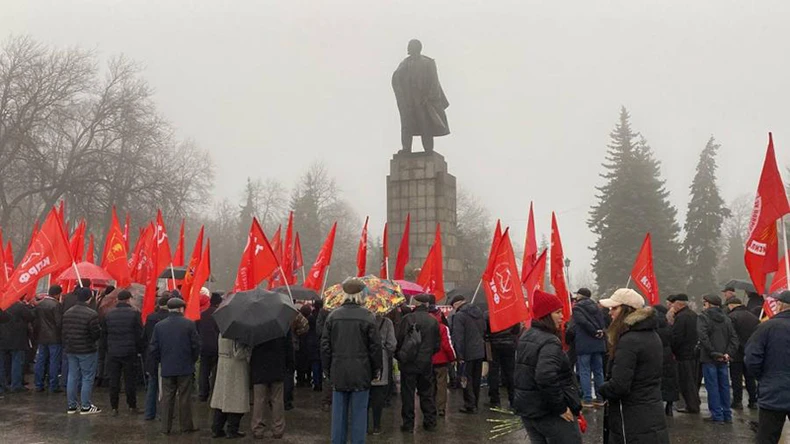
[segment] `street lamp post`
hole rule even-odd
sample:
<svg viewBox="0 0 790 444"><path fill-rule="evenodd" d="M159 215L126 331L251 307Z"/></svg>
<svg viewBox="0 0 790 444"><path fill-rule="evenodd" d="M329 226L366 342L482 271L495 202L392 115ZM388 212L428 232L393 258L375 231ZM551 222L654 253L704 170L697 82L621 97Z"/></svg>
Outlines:
<svg viewBox="0 0 790 444"><path fill-rule="evenodd" d="M571 291L571 282L570 278L569 269L571 263L570 259L566 257L564 260L566 278L568 287L568 290Z"/></svg>

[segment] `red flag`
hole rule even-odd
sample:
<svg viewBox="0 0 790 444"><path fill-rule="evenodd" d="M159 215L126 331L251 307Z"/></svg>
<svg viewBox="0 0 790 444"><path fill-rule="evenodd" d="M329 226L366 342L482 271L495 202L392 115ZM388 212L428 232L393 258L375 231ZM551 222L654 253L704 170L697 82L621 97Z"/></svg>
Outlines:
<svg viewBox="0 0 790 444"><path fill-rule="evenodd" d="M130 217L129 213L126 213L125 225L124 228L123 233L123 237L125 244L126 250L129 251L130 241L129 231L130 227Z"/></svg>
<svg viewBox="0 0 790 444"><path fill-rule="evenodd" d="M534 294L535 290L539 290L544 291L545 287L545 275L547 260L547 251L545 248L542 253L538 257L534 265L524 280L524 286L527 292L527 296L530 312L531 314L534 301Z"/></svg>
<svg viewBox="0 0 790 444"><path fill-rule="evenodd" d="M336 221L330 230L322 247L317 256L303 285L305 288L309 288L317 292L322 292L327 271L331 263L337 225Z"/></svg>
<svg viewBox="0 0 790 444"><path fill-rule="evenodd" d="M194 283L190 289L190 295L187 300L187 304L185 312L185 317L193 321L200 320L200 291L202 287L209 279L211 272L210 245L210 238L207 242L194 277Z"/></svg>
<svg viewBox="0 0 790 444"><path fill-rule="evenodd" d="M8 277L13 273L14 269L14 255L11 242L12 241L8 240L6 246L4 257L5 265L7 272Z"/></svg>
<svg viewBox="0 0 790 444"><path fill-rule="evenodd" d="M293 260L294 256L293 231L293 211L290 211L285 238L285 242L281 264L283 269L284 279L289 286L295 284L294 269L294 265Z"/></svg>
<svg viewBox="0 0 790 444"><path fill-rule="evenodd" d="M185 263L184 242L184 237L185 221L183 218L180 228L179 240L174 253L172 260L174 266L183 267Z"/></svg>
<svg viewBox="0 0 790 444"><path fill-rule="evenodd" d="M555 290L556 294L563 304L563 321L567 322L570 318L571 313L570 296L565 278L564 267L564 254L559 231L556 219L556 215L552 211L551 247L550 260L551 258L550 271L551 283Z"/></svg>
<svg viewBox="0 0 790 444"><path fill-rule="evenodd" d="M388 266L389 251L388 242L388 225L385 221L383 237L382 256L379 276L383 279L389 279Z"/></svg>
<svg viewBox="0 0 790 444"><path fill-rule="evenodd" d="M69 243L72 254L74 258L75 262L81 262L83 261L85 245L84 244L84 239L86 227L86 223L84 219L81 219L71 238Z"/></svg>
<svg viewBox="0 0 790 444"><path fill-rule="evenodd" d="M158 209L156 227L156 247L154 250L154 255L155 273L157 277L166 269L172 265L172 259L170 246L166 229L163 219L161 210Z"/></svg>
<svg viewBox="0 0 790 444"><path fill-rule="evenodd" d="M283 248L281 238L281 225L279 225L277 230L270 244L275 255L277 259L278 263L282 264ZM275 287L283 285L279 270L275 270L273 275L268 284L268 288L271 289Z"/></svg>
<svg viewBox="0 0 790 444"><path fill-rule="evenodd" d="M65 200L61 200L59 205L58 214L61 224L64 228L66 227L65 210Z"/></svg>
<svg viewBox="0 0 790 444"><path fill-rule="evenodd" d="M438 302L445 298L443 271L443 261L440 224L437 224L435 237L435 241L429 251L416 282L423 287L426 293L433 294Z"/></svg>
<svg viewBox="0 0 790 444"><path fill-rule="evenodd" d="M530 205L529 216L525 241L524 254L522 265L521 274L522 282L525 281L531 270L534 266L537 259L538 250L535 229L533 209L533 205L531 201Z"/></svg>
<svg viewBox="0 0 790 444"><path fill-rule="evenodd" d="M136 242L128 261L130 272L130 277L133 282L143 283L143 281L138 278L137 274L142 249L147 238L146 237L151 237L154 235L149 230L153 230L153 223L149 223L145 228L141 228Z"/></svg>
<svg viewBox="0 0 790 444"><path fill-rule="evenodd" d="M778 293L784 290L790 290L788 283L785 263L788 257L787 251L784 256L779 259L779 264L777 272L774 275L768 292L769 294Z"/></svg>
<svg viewBox="0 0 790 444"><path fill-rule="evenodd" d="M181 289L187 303L192 296L192 290L196 277L197 270L201 262L204 231L204 226L201 226L200 230L196 238L189 263L186 270Z"/></svg>
<svg viewBox="0 0 790 444"><path fill-rule="evenodd" d="M85 260L90 263L95 263L94 252L95 248L94 241L94 237L92 233L91 234L90 232L89 237L88 247Z"/></svg>
<svg viewBox="0 0 790 444"><path fill-rule="evenodd" d="M496 226L490 249L486 268L483 273L483 276L489 275L494 265L495 258L495 254L497 247L501 241L502 233L501 225L500 220L497 220Z"/></svg>
<svg viewBox="0 0 790 444"><path fill-rule="evenodd" d="M790 212L790 207L776 162L772 137L769 132L769 141L767 150L754 204L750 225L750 233L745 245L744 262L757 292L761 294L765 292L765 279L767 274L776 271L778 267L778 239L776 221Z"/></svg>
<svg viewBox="0 0 790 444"><path fill-rule="evenodd" d="M73 260L65 234L56 210L54 208L48 215L43 224L32 240L31 244L14 273L9 277L7 285L0 300L0 310L5 310L14 303L32 287L34 292L34 286L40 277L50 274L72 264ZM28 297L35 296L29 293Z"/></svg>
<svg viewBox="0 0 790 444"><path fill-rule="evenodd" d="M119 287L125 287L129 286L131 282L129 264L127 260L127 254L126 245L123 238L123 234L117 216L115 207L113 206L110 226L105 241L101 265L116 281Z"/></svg>
<svg viewBox="0 0 790 444"><path fill-rule="evenodd" d="M143 232L138 256L136 262L136 281L145 285L145 291L143 299L143 306L141 314L144 323L150 314L154 311L155 305L157 281L161 271L157 270L157 257L158 251L159 230L155 224L151 223Z"/></svg>
<svg viewBox="0 0 790 444"><path fill-rule="evenodd" d="M304 266L304 262L303 258L302 249L300 241L299 233L297 232L295 237L294 248L294 263L293 267L294 273L300 269Z"/></svg>
<svg viewBox="0 0 790 444"><path fill-rule="evenodd" d="M38 219L35 220L31 235L31 236L29 240L28 249L32 246L33 240L37 234L39 230L39 225L40 223Z"/></svg>
<svg viewBox="0 0 790 444"><path fill-rule="evenodd" d="M0 271L0 292L4 288L8 280L9 275L8 270L6 266L5 254L2 248L3 244L2 231L0 228L0 266L3 268Z"/></svg>
<svg viewBox="0 0 790 444"><path fill-rule="evenodd" d="M394 275L394 279L399 280L403 280L405 276L405 268L409 260L409 246L410 224L410 214L407 215L403 234L397 255Z"/></svg>
<svg viewBox="0 0 790 444"><path fill-rule="evenodd" d="M247 243L243 252L234 286L234 292L245 291L253 289L262 281L269 278L280 268L280 264L257 219L253 217L253 220Z"/></svg>
<svg viewBox="0 0 790 444"><path fill-rule="evenodd" d="M509 235L509 228L501 236L500 241L496 247L494 255L493 266L483 277L489 310L490 332L496 333L528 319L529 315L524 297L513 250Z"/></svg>
<svg viewBox="0 0 790 444"><path fill-rule="evenodd" d="M366 217L365 224L364 224L358 247L357 258L357 276L360 277L365 275L366 270L367 248L367 241L368 223L369 217Z"/></svg>
<svg viewBox="0 0 790 444"><path fill-rule="evenodd" d="M648 232L631 271L631 278L636 285L645 297L648 305L653 306L660 303L659 290L653 264L651 236Z"/></svg>

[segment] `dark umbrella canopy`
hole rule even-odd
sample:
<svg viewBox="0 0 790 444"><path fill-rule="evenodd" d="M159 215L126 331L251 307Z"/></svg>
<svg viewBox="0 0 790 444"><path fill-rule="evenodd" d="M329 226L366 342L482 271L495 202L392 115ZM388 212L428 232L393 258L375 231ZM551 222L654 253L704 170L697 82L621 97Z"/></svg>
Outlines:
<svg viewBox="0 0 790 444"><path fill-rule="evenodd" d="M158 277L158 279L171 279L182 280L185 278L187 267L179 266L175 266L171 268L167 267ZM214 282L213 276L209 276L209 281Z"/></svg>
<svg viewBox="0 0 790 444"><path fill-rule="evenodd" d="M316 292L311 289L306 288L302 286L295 285L288 287L284 286L277 287L272 290L285 295L289 295L289 289L290 287L290 294L294 300L303 301L317 301L322 299Z"/></svg>
<svg viewBox="0 0 790 444"><path fill-rule="evenodd" d="M725 285L725 289L727 287L731 287L737 290L739 289L748 292L756 292L754 285L750 281L736 279L732 279Z"/></svg>
<svg viewBox="0 0 790 444"><path fill-rule="evenodd" d="M286 335L294 318L298 312L288 295L259 289L231 294L219 307L213 315L224 338L237 340L242 343L253 347L264 342L282 337Z"/></svg>

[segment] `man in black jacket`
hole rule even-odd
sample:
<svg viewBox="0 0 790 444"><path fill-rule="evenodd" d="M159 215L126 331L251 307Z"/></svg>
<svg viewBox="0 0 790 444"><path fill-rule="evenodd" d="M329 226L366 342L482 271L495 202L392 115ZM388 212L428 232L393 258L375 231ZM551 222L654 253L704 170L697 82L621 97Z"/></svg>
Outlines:
<svg viewBox="0 0 790 444"><path fill-rule="evenodd" d="M501 407L501 402L500 387L504 385L507 391L508 397L508 405L512 409L514 390L515 352L518 339L521 332L521 325L517 323L510 328L494 333L490 333L490 322L486 322L486 337L491 349L491 360L489 364L488 380L489 388L488 392L490 405L493 407Z"/></svg>
<svg viewBox="0 0 790 444"><path fill-rule="evenodd" d="M756 380L752 374L745 368L744 361L744 357L745 345L760 323L759 319L744 306L739 298L733 297L726 301L729 311L728 315L738 336L739 342L739 346L735 355L731 357L730 368L730 372L732 387L732 409L742 409L743 392L744 378L749 397L748 406L751 409L757 409L757 387Z"/></svg>
<svg viewBox="0 0 790 444"><path fill-rule="evenodd" d="M108 372L109 376L110 400L113 416L118 416L121 371L124 375L124 383L126 394L126 401L130 411L134 414L138 413L136 393L136 381L134 369L138 354L143 351L143 330L140 313L129 304L132 295L129 291L123 290L118 293L116 306L107 313L102 322L103 344L106 351Z"/></svg>
<svg viewBox="0 0 790 444"><path fill-rule="evenodd" d="M101 409L92 404L91 397L98 359L96 342L99 340L101 331L97 312L87 305L92 296L91 291L86 288L78 288L75 292L77 299L77 303L63 314L63 329L62 336L66 352L68 356L69 368L67 388L68 408L68 414L78 413L77 392L81 380L80 398L81 406L80 414L85 415L100 413Z"/></svg>
<svg viewBox="0 0 790 444"><path fill-rule="evenodd" d="M158 367L150 355L147 350L153 336L154 327L159 322L167 317L169 312L167 308L168 297L162 295L158 300L158 305L156 309L153 313L149 314L145 322L143 343L145 348L144 359L145 372L147 376L145 411L144 419L149 421L156 419L157 403L159 388L159 376Z"/></svg>
<svg viewBox="0 0 790 444"><path fill-rule="evenodd" d="M217 324L213 317L214 312L222 301L222 296L218 293L212 293L209 308L202 312L200 318L196 323L201 342L199 385L199 400L204 403L209 399L216 375L216 371L218 359L218 347L219 329Z"/></svg>
<svg viewBox="0 0 790 444"><path fill-rule="evenodd" d="M667 299L672 316L671 349L678 362L678 380L679 390L686 406L676 410L682 413L699 413L700 407L699 388L698 384L699 376L698 370L699 362L697 357L696 346L698 340L697 331L697 315L688 306L688 295L682 294L672 295Z"/></svg>
<svg viewBox="0 0 790 444"><path fill-rule="evenodd" d="M732 417L728 369L728 364L738 349L738 337L729 318L725 315L721 308L721 298L716 295L705 295L703 299L703 311L699 316L697 325L700 351L700 357L706 390L708 394L708 404L711 417L705 419L710 421L732 423Z"/></svg>
<svg viewBox="0 0 790 444"><path fill-rule="evenodd" d="M48 385L51 392L60 392L58 376L60 372L62 353L61 331L62 327L62 310L58 300L62 292L62 288L58 285L54 285L49 288L48 293L36 306L34 328L38 348L35 363L35 386L37 392L43 392L45 388L45 373L48 373Z"/></svg>
<svg viewBox="0 0 790 444"><path fill-rule="evenodd" d="M478 306L467 304L463 296L457 295L450 302L455 311L451 327L451 333L458 360L464 367L464 373L462 377L467 381L463 391L464 407L458 411L462 413L471 414L477 413L482 372L482 367L485 357L485 344L484 340L485 330L485 320L482 312Z"/></svg>
<svg viewBox="0 0 790 444"><path fill-rule="evenodd" d="M572 318L574 326L574 342L577 361L577 369L583 394L582 406L586 408L603 407L603 400L598 393L601 386L604 382L604 354L606 350L606 340L604 332L606 327L603 313L596 302L591 299L591 291L586 288L580 288L576 293L577 301L572 310ZM594 383L596 398L593 399L592 383Z"/></svg>
<svg viewBox="0 0 790 444"><path fill-rule="evenodd" d="M34 319L34 311L25 303L18 301L11 305L6 312L8 319L7 323L0 324L0 394L5 390L6 378L6 361L10 360L11 375L9 388L11 392L22 392L27 390L24 386L24 378L23 373L26 356L29 345L28 329L29 325Z"/></svg>
<svg viewBox="0 0 790 444"><path fill-rule="evenodd" d="M167 318L161 321L155 326L150 347L150 352L155 364L161 364L162 390L162 433L166 435L170 434L173 422L176 400L178 404L180 429L182 433L189 433L197 430L194 426L191 408L191 396L193 388L193 376L200 351L200 340L194 323L184 317L184 310L186 305L181 298L171 298L167 303L167 307L170 313Z"/></svg>
<svg viewBox="0 0 790 444"><path fill-rule="evenodd" d="M250 363L250 375L253 386L253 407L251 427L254 438L263 439L268 428L273 439L281 439L285 429L284 402L284 381L288 373L288 369L293 367L293 354L291 332L287 336L268 341L253 347Z"/></svg>
<svg viewBox="0 0 790 444"><path fill-rule="evenodd" d="M401 431L413 433L415 416L414 409L415 389L420 399L420 405L423 416L423 428L429 432L436 428L437 414L434 392L435 382L432 364L432 357L440 348L440 335L438 322L428 311L432 296L425 294L414 296L416 307L414 311L403 318L399 325L396 335L398 346L396 350L396 357L412 327L419 333L421 340L414 360L398 361L401 372L402 422Z"/></svg>
<svg viewBox="0 0 790 444"><path fill-rule="evenodd" d="M367 431L368 401L371 381L379 377L382 367L381 342L373 314L363 307L366 287L360 279L352 278L346 280L343 284L345 299L342 305L331 312L326 319L321 340L322 363L324 371L333 387L331 439L332 443L345 443L348 435L353 443L364 442Z"/></svg>

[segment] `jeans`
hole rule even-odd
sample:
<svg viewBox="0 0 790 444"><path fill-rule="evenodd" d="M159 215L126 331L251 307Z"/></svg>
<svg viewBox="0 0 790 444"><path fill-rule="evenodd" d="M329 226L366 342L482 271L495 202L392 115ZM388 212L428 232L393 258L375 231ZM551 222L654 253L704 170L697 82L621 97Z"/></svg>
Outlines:
<svg viewBox="0 0 790 444"><path fill-rule="evenodd" d="M570 444L582 444L582 436L577 421L567 422L558 415L549 415L536 420L523 418L522 421L532 444L551 444L555 443Z"/></svg>
<svg viewBox="0 0 790 444"><path fill-rule="evenodd" d="M68 408L73 409L78 407L77 397L78 385L78 380L81 382L80 399L82 409L89 409L92 405L91 398L92 390L98 362L98 354L96 352L85 354L68 354L69 368L67 390Z"/></svg>
<svg viewBox="0 0 790 444"><path fill-rule="evenodd" d="M312 383L314 389L319 390L322 388L323 377L322 372L322 365L321 361L311 361L312 375Z"/></svg>
<svg viewBox="0 0 790 444"><path fill-rule="evenodd" d="M779 443L786 418L790 419L790 412L784 411L777 411L760 408L759 413L759 421L757 439L757 444L775 444Z"/></svg>
<svg viewBox="0 0 790 444"><path fill-rule="evenodd" d="M331 444L346 444L349 428L350 432L351 444L364 444L366 439L367 425L367 415L369 395L369 390L353 392L344 392L334 391L332 402Z"/></svg>
<svg viewBox="0 0 790 444"><path fill-rule="evenodd" d="M48 344L44 345L39 345L35 360L35 387L42 391L45 387L44 375L48 372L49 378L49 388L52 392L59 388L59 376L62 358L62 345L58 344Z"/></svg>
<svg viewBox="0 0 790 444"><path fill-rule="evenodd" d="M704 381L708 396L708 406L714 421L731 421L732 417L728 368L727 363L702 363Z"/></svg>
<svg viewBox="0 0 790 444"><path fill-rule="evenodd" d="M579 372L580 382L583 393L583 400L589 402L593 401L592 392L591 379L594 379L596 399L600 400L599 389L604 382L603 367L603 353L594 353L592 354L580 354L577 358L577 367Z"/></svg>
<svg viewBox="0 0 790 444"><path fill-rule="evenodd" d="M23 369L26 355L26 351L22 350L0 350L0 393L3 393L7 379L6 370L6 359L10 359L11 377L10 385L8 388L13 391L16 390L22 390L23 386Z"/></svg>
<svg viewBox="0 0 790 444"><path fill-rule="evenodd" d="M148 374L148 378L147 385L145 403L145 412L144 419L148 420L152 420L156 418L158 397L159 381L158 368L153 371L154 372Z"/></svg>

